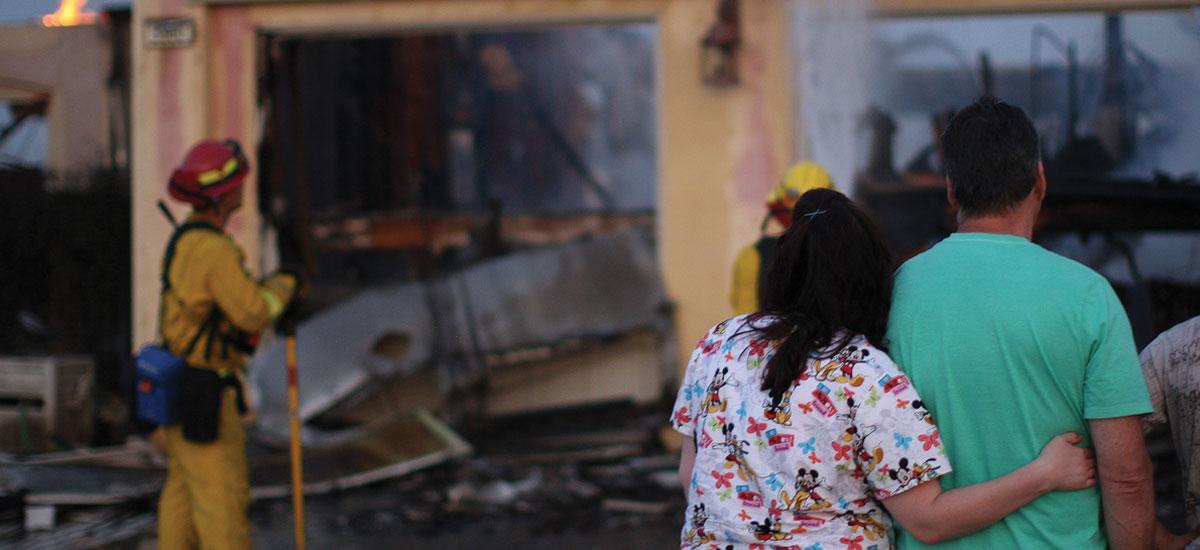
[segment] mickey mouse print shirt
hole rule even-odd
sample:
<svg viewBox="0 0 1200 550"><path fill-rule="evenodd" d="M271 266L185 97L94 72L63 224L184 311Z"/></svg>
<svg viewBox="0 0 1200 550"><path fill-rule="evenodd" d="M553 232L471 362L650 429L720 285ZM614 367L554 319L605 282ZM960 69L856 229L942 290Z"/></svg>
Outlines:
<svg viewBox="0 0 1200 550"><path fill-rule="evenodd" d="M893 548L891 521L879 501L951 471L936 427L907 378L886 355L859 336L827 358L813 358L780 402L773 402L768 392L761 389L762 375L777 346L750 330L750 322L760 326L769 318L745 314L713 326L693 352L672 415L672 426L697 444L696 460L687 492L687 510L680 548L746 549L861 550Z"/></svg>

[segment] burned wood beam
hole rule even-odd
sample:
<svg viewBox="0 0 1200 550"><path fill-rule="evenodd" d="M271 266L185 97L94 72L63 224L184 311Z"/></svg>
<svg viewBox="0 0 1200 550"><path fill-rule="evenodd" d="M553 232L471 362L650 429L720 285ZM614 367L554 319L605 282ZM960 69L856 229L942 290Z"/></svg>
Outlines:
<svg viewBox="0 0 1200 550"><path fill-rule="evenodd" d="M449 248L463 247L471 242L472 232L488 223L487 215L456 214L452 215L403 215L350 218L313 224L311 233L317 249L324 251L367 250L429 250L436 253ZM621 214L593 214L550 216L508 216L500 220L501 239L508 244L522 246L536 246L562 243L589 235L603 235L640 227L653 227L655 217L647 213L625 213Z"/></svg>

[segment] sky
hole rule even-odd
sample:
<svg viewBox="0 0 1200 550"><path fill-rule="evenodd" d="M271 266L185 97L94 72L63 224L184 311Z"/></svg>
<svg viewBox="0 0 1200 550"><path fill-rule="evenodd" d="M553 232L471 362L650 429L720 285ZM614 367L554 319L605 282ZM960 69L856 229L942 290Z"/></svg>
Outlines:
<svg viewBox="0 0 1200 550"><path fill-rule="evenodd" d="M41 16L56 10L59 4L59 0L0 0L0 23L26 23L39 21ZM88 0L85 9L89 11L99 11L107 7L125 7L130 5L132 0Z"/></svg>

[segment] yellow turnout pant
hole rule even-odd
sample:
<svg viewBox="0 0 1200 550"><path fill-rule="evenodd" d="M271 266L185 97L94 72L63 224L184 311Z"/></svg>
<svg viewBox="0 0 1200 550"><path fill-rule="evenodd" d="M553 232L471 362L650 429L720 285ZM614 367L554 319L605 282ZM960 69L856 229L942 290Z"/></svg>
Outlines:
<svg viewBox="0 0 1200 550"><path fill-rule="evenodd" d="M250 543L247 510L249 499L248 469L245 447L245 432L237 409L235 393L232 388L225 388L222 398L220 425L217 439L209 443L196 443L186 440L179 425L165 428L165 441L169 464L168 476L158 506L158 545L161 550L188 550L198 548L204 550L249 549Z"/></svg>

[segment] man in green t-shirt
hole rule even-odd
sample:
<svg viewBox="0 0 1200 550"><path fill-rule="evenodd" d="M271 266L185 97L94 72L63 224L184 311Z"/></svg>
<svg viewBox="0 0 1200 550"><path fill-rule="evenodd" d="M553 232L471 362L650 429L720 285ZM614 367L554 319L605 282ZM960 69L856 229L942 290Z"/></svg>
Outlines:
<svg viewBox="0 0 1200 550"><path fill-rule="evenodd" d="M959 211L959 231L906 263L897 271L888 337L891 355L911 378L937 422L954 471L941 479L945 490L999 478L1033 459L1051 438L1066 431L1087 434L1084 444L1096 450L1099 485L1091 489L1046 494L989 528L937 547L972 549L1061 548L1149 548L1153 542L1168 542L1155 521L1151 469L1138 416L1152 411L1126 316L1108 281L1088 268L1029 242L1047 188L1035 130L1022 110L986 96L957 113L945 131L943 143L949 200ZM928 547L903 532L902 548Z"/></svg>

